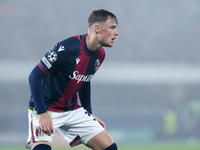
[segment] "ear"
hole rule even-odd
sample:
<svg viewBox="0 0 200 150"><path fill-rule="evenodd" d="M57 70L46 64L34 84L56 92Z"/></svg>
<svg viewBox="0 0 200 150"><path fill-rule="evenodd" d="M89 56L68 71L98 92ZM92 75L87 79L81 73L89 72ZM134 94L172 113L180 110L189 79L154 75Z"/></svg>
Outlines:
<svg viewBox="0 0 200 150"><path fill-rule="evenodd" d="M99 24L95 24L94 26L94 30L96 34L98 34L100 30L100 28Z"/></svg>

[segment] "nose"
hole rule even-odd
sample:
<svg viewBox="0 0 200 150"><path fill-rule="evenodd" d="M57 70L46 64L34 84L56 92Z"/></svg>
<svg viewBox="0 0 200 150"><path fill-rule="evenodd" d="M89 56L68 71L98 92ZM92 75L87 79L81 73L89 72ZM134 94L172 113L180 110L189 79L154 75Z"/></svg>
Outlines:
<svg viewBox="0 0 200 150"><path fill-rule="evenodd" d="M115 29L114 35L117 36L119 34L117 29Z"/></svg>

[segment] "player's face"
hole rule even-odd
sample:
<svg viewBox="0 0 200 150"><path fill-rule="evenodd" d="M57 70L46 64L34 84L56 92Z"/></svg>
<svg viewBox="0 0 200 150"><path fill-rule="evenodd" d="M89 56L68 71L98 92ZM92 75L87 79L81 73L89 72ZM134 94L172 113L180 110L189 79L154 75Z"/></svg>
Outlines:
<svg viewBox="0 0 200 150"><path fill-rule="evenodd" d="M116 22L112 19L108 18L109 19L105 22L100 24L99 37L98 35L99 39L99 42L102 47L112 47L114 43L114 41L117 35L118 35L117 26Z"/></svg>

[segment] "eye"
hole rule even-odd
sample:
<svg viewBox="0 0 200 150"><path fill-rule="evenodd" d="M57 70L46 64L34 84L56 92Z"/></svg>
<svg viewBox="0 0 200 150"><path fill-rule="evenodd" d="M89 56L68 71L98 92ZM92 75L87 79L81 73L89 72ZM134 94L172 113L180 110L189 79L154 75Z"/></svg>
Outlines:
<svg viewBox="0 0 200 150"><path fill-rule="evenodd" d="M111 28L112 30L116 28L116 26L110 26L110 30Z"/></svg>

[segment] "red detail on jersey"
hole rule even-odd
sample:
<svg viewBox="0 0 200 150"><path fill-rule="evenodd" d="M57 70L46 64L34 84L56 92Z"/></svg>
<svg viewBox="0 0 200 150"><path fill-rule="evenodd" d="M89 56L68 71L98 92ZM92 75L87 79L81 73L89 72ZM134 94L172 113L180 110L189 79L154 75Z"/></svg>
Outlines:
<svg viewBox="0 0 200 150"><path fill-rule="evenodd" d="M49 74L48 70L43 66L41 62L39 62L38 65L41 70L47 75Z"/></svg>

